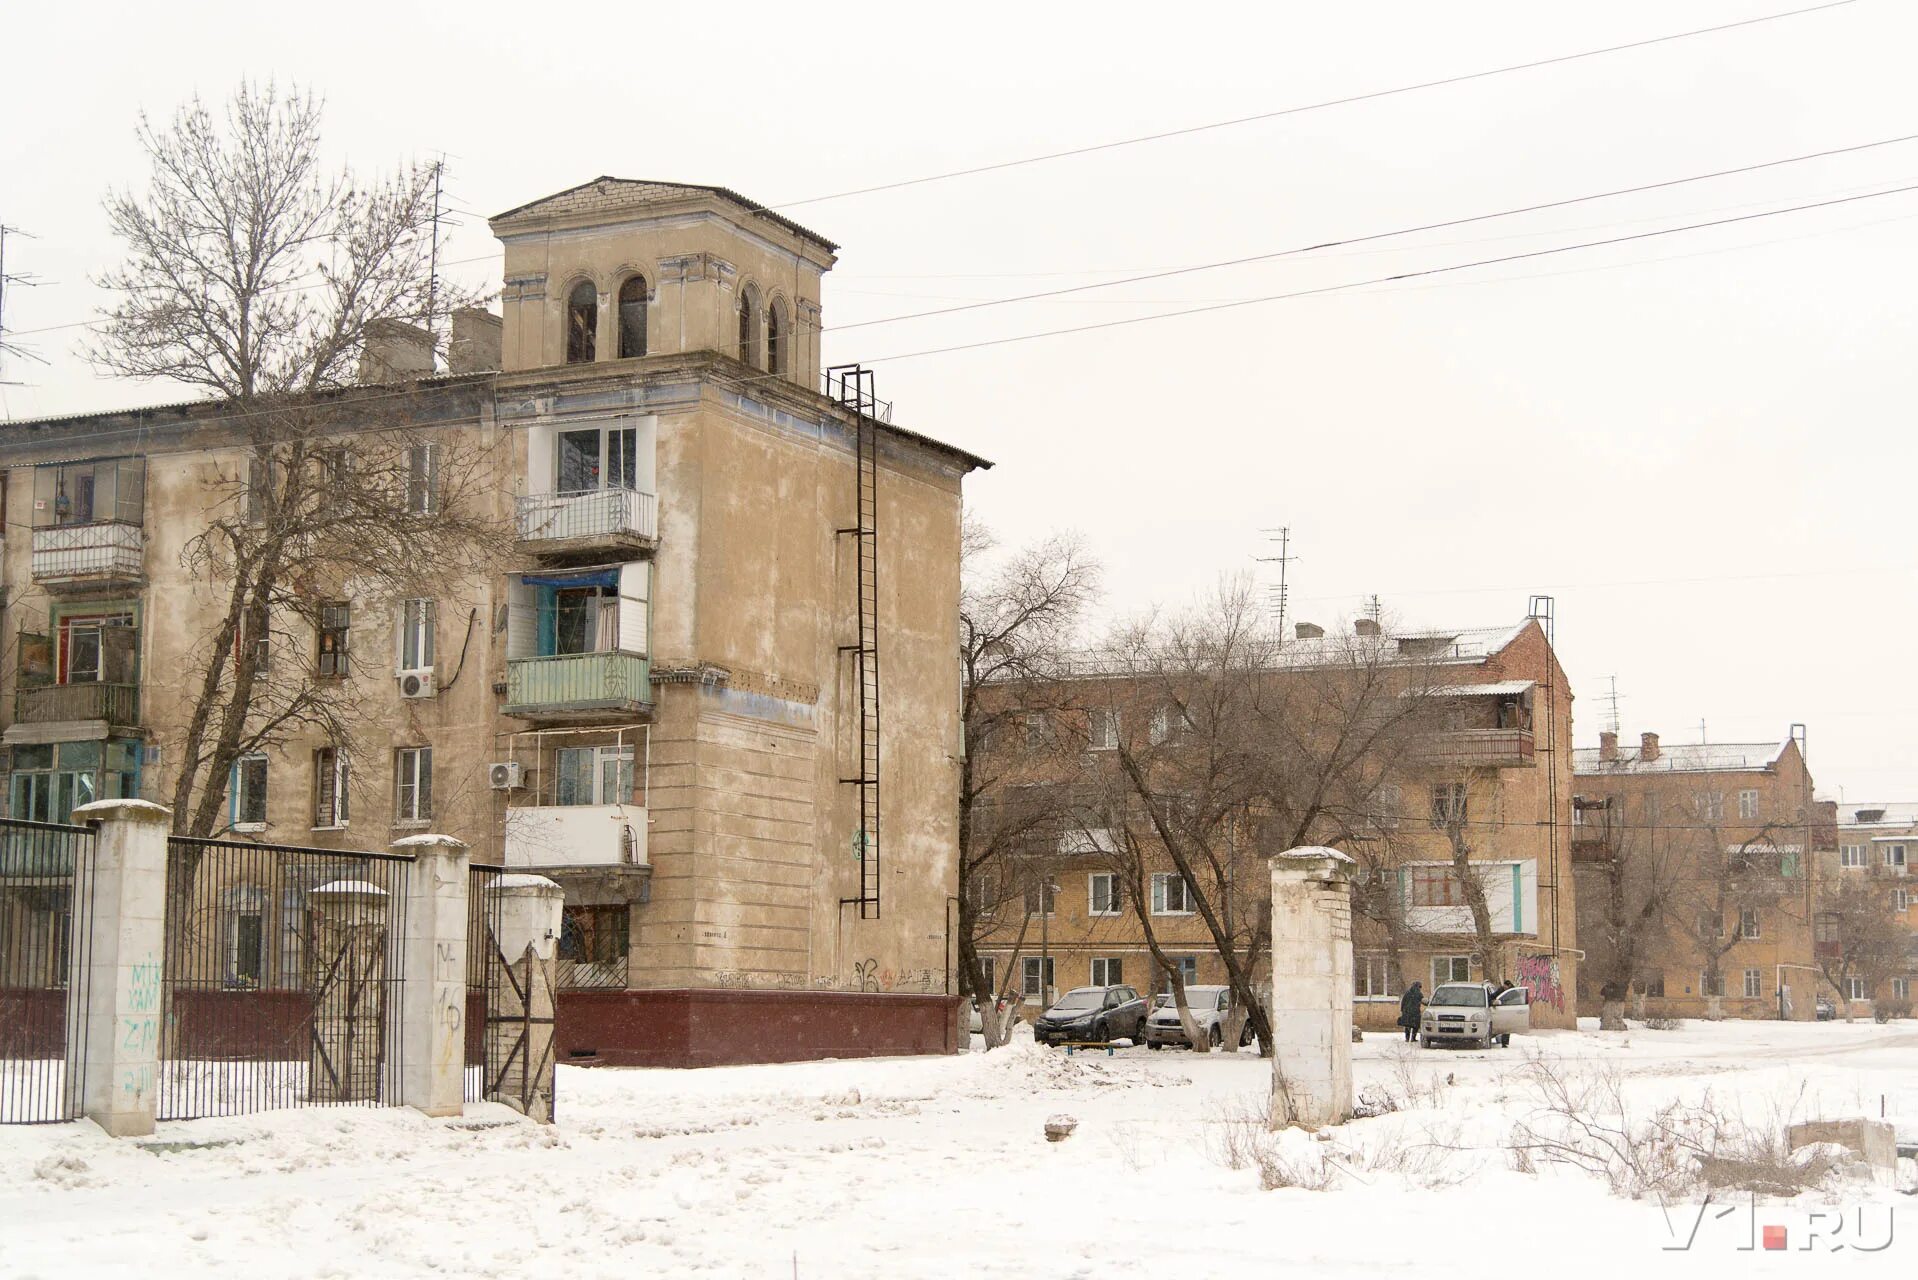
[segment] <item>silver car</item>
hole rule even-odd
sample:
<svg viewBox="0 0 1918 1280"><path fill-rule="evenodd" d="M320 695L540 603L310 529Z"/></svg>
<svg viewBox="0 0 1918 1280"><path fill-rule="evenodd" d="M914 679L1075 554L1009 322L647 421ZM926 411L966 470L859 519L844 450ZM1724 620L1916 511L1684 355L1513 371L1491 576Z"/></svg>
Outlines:
<svg viewBox="0 0 1918 1280"><path fill-rule="evenodd" d="M1220 1047L1223 1040L1223 1025L1231 1010L1229 986L1188 985L1185 989L1188 1008L1200 1034L1206 1036L1214 1049ZM1155 998L1153 1009L1145 1023L1145 1040L1150 1049L1157 1050L1168 1044L1190 1047L1172 995L1163 993ZM1249 1021L1241 1039L1241 1045L1250 1039Z"/></svg>
<svg viewBox="0 0 1918 1280"><path fill-rule="evenodd" d="M1509 1044L1512 1033L1529 1029L1529 990L1521 985L1498 993L1490 983L1443 983L1433 991L1422 1011L1419 1038L1422 1047L1429 1048L1436 1044L1470 1043L1489 1049L1500 1043Z"/></svg>

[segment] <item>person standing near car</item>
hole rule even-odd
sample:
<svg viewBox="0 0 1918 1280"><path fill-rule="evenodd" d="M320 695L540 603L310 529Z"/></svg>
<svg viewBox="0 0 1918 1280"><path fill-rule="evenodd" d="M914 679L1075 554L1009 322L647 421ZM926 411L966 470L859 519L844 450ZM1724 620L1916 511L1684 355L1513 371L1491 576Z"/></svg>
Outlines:
<svg viewBox="0 0 1918 1280"><path fill-rule="evenodd" d="M1404 1029L1406 1042L1413 1042L1417 1037L1422 1012L1423 998L1421 983L1415 980L1404 993L1401 1000L1398 1024Z"/></svg>

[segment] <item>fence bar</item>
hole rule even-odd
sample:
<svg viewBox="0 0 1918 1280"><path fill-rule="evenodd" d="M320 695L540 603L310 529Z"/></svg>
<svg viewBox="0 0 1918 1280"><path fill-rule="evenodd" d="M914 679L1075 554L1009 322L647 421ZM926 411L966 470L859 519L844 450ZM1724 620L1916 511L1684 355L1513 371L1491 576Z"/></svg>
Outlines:
<svg viewBox="0 0 1918 1280"><path fill-rule="evenodd" d="M85 1061L87 992L92 928L92 899L78 883L91 864L93 834L85 827L0 819L0 1123L56 1122L78 1117L81 1109L79 1063Z"/></svg>

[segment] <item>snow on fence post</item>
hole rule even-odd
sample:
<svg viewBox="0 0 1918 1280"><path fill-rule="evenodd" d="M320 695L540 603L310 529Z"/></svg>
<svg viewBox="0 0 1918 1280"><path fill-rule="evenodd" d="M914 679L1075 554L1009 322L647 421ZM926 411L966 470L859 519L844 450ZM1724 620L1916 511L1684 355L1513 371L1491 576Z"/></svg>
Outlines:
<svg viewBox="0 0 1918 1280"><path fill-rule="evenodd" d="M554 1121L555 1033L557 948L562 926L564 892L556 882L538 875L510 874L499 877L486 892L499 898L496 944L503 962L489 967L487 1062L489 1075L497 1062L500 1075L488 1082L487 1100L502 1102L543 1124Z"/></svg>
<svg viewBox="0 0 1918 1280"><path fill-rule="evenodd" d="M78 1086L80 1112L114 1137L141 1136L154 1133L164 946L165 883L171 810L135 799L107 799L82 805L73 811L72 822L94 828L94 856L75 858L73 902L91 904L74 916L86 920L90 935L85 945L70 946L71 982L87 993L85 1009L67 1026L69 1089Z"/></svg>
<svg viewBox="0 0 1918 1280"><path fill-rule="evenodd" d="M1351 1049L1353 1018L1353 972L1349 883L1353 859L1334 849L1309 845L1270 856L1273 978L1269 1011L1274 1034L1272 1123L1275 1128L1296 1125L1312 1128L1349 1120L1354 1106Z"/></svg>
<svg viewBox="0 0 1918 1280"><path fill-rule="evenodd" d="M400 1102L432 1116L450 1116L462 1113L468 905L469 855L467 843L445 834L421 834L394 841L393 849L414 859L405 877L405 903L398 925L401 980L400 1017L389 1019L388 1060L399 1062Z"/></svg>

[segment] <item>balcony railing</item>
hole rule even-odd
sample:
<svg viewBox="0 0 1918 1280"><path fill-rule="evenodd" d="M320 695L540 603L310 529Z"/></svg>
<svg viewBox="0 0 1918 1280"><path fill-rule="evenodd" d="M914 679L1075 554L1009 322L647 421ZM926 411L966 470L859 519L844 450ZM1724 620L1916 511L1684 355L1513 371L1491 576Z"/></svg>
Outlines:
<svg viewBox="0 0 1918 1280"><path fill-rule="evenodd" d="M651 699L648 659L635 654L613 651L508 660L505 714L526 717L569 717L599 713L635 714L650 709Z"/></svg>
<svg viewBox="0 0 1918 1280"><path fill-rule="evenodd" d="M521 495L517 500L518 538L529 543L572 543L588 545L652 542L657 538L657 498L652 494L618 487L574 492Z"/></svg>
<svg viewBox="0 0 1918 1280"><path fill-rule="evenodd" d="M139 724L139 686L132 684L83 682L36 686L23 684L16 692L15 720L21 723L46 723L80 721L104 721L112 725L130 726Z"/></svg>
<svg viewBox="0 0 1918 1280"><path fill-rule="evenodd" d="M99 522L95 523L34 528L33 533L31 565L33 580L45 586L139 579L143 571L143 534L140 526L122 522Z"/></svg>
<svg viewBox="0 0 1918 1280"><path fill-rule="evenodd" d="M1534 738L1531 730L1511 728L1452 730L1435 733L1421 745L1419 755L1429 763L1459 766L1490 766L1495 767L1528 766L1534 763Z"/></svg>

